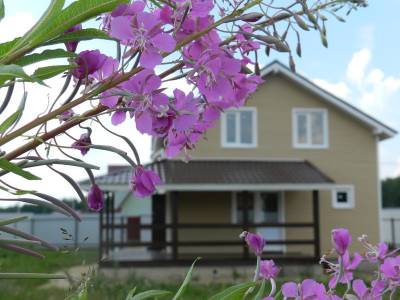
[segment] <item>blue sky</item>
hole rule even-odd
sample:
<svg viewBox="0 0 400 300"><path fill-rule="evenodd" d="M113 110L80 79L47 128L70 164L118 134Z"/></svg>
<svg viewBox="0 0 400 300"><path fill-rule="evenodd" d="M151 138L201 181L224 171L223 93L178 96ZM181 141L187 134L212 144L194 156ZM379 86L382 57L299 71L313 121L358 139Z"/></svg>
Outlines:
<svg viewBox="0 0 400 300"><path fill-rule="evenodd" d="M361 109L396 129L400 131L400 71L398 57L400 46L396 31L400 26L400 19L397 14L400 9L400 0L376 0L370 2L369 7L353 13L348 17L346 23L342 23L330 16L327 25L329 46L328 50L322 46L317 32L303 32L302 39L303 58L296 58L297 70L318 84L350 102ZM49 0L5 0L6 12L6 18L0 24L0 40L3 42L23 33L40 15L48 5ZM399 136L380 144L381 177L400 175L400 137ZM148 160L149 148L149 139L140 137L130 128L124 128L128 132L132 132L134 139L140 139L140 153ZM87 48L106 47L108 52L114 50L101 43L87 43L81 46L80 50ZM109 158L106 154L102 156L88 156L89 159L106 162ZM273 55L272 58L277 58L287 64L287 55ZM105 171L105 162L101 171ZM76 176L84 177L84 174Z"/></svg>

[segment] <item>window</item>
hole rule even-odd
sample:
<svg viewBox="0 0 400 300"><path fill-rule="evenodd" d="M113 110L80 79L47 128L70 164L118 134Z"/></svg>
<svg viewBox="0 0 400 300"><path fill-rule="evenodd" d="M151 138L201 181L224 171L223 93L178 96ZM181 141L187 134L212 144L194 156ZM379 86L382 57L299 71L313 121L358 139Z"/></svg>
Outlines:
<svg viewBox="0 0 400 300"><path fill-rule="evenodd" d="M354 187L352 186L340 186L342 187L337 187L332 190L332 207L338 209L347 209L354 208L355 201L354 198Z"/></svg>
<svg viewBox="0 0 400 300"><path fill-rule="evenodd" d="M247 148L256 147L257 141L256 129L257 124L256 119L256 108L245 107L240 109L232 110L227 110L223 115L221 123L221 141L223 147L238 147Z"/></svg>
<svg viewBox="0 0 400 300"><path fill-rule="evenodd" d="M328 148L328 121L327 112L325 109L309 108L295 108L293 111L293 144L295 148Z"/></svg>

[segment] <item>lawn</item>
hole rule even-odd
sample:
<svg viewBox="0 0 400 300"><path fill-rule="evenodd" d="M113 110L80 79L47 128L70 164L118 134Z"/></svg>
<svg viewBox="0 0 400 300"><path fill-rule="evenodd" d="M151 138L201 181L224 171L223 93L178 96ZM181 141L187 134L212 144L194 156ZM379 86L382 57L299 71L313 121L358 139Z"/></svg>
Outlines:
<svg viewBox="0 0 400 300"><path fill-rule="evenodd" d="M42 253L46 255L46 259L42 260L17 254L6 250L0 250L0 272L41 272L50 273L65 270L73 266L85 264L91 264L95 262L97 258L97 250L92 250L80 249L79 251L73 252L57 252L43 251ZM134 287L139 291L150 289L164 289L172 291L178 290L181 282L165 284L152 282L132 276L123 281L113 281L108 278L100 276L94 276L90 282L88 291L89 295L88 299L105 300L116 300L120 299L124 300L129 291ZM19 280L0 280L0 300L19 300L23 299L36 300L53 300L66 299L70 297L73 292L63 289L42 287L49 281L41 279L23 279ZM228 284L216 284L202 285L193 283L189 287L185 294L184 299L192 299L190 300L205 299L229 286Z"/></svg>
<svg viewBox="0 0 400 300"><path fill-rule="evenodd" d="M21 255L5 250L0 250L0 272L42 272L46 273L59 272L74 266L85 264L87 265L95 263L97 259L97 250L80 249L79 251L63 252L64 251L57 252L43 251L47 259L41 260ZM133 276L123 280L110 280L110 277L97 276L93 276L88 284L88 300L124 300L131 289L137 286L137 291L142 291L152 289L157 289L175 291L179 290L180 282L172 283L156 283ZM52 287L43 287L48 281L41 279L23 279L19 280L0 280L0 300L63 300L61 299L76 300L71 297L74 293L76 289L70 290ZM228 287L236 283L224 284L220 283L204 284L192 282L189 286L184 295L183 300L204 300ZM291 278L283 278L286 282ZM363 277L368 274L358 274ZM296 280L299 280L299 276L296 276ZM302 277L306 277L305 273Z"/></svg>

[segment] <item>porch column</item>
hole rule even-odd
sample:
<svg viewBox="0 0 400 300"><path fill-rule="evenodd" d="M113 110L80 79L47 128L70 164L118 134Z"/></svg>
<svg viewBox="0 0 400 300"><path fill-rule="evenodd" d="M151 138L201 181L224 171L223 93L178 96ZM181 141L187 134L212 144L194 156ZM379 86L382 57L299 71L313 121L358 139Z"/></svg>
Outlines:
<svg viewBox="0 0 400 300"><path fill-rule="evenodd" d="M177 259L178 261L178 192L171 192L170 197L171 197L171 201L172 227L171 226L172 232L172 260L176 261Z"/></svg>
<svg viewBox="0 0 400 300"><path fill-rule="evenodd" d="M312 191L313 211L313 222L314 242L314 255L315 259L319 259L320 257L321 252L320 247L320 232L319 211L319 194L318 190L314 190Z"/></svg>
<svg viewBox="0 0 400 300"><path fill-rule="evenodd" d="M243 210L242 209L243 215L243 224L242 230L245 231L249 231L249 216L248 211L250 204L250 192L244 191L245 192L238 193L238 197L241 198ZM243 259L248 259L250 258L249 254L249 250L248 246L244 243L243 250Z"/></svg>

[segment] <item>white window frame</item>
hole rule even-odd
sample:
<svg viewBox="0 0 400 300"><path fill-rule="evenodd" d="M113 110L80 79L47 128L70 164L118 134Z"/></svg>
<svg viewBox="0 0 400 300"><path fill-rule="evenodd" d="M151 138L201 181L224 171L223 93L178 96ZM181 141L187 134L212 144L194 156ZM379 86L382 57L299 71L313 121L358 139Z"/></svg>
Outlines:
<svg viewBox="0 0 400 300"><path fill-rule="evenodd" d="M329 146L329 130L328 113L327 109L319 108L293 108L292 113L292 143L294 148L305 149L327 149ZM307 116L307 143L298 143L298 128L297 115L300 113L312 113L314 112L321 112L323 116L323 139L324 139L323 143L319 145L311 143L311 118Z"/></svg>
<svg viewBox="0 0 400 300"><path fill-rule="evenodd" d="M332 201L332 207L336 209L353 209L355 206L355 195L354 186L352 185L341 185L343 186L338 186L332 189L331 193ZM342 203L337 201L337 193L340 193L338 192L343 192L347 193L347 197L348 199L347 203Z"/></svg>
<svg viewBox="0 0 400 300"><path fill-rule="evenodd" d="M242 107L237 109L230 109L226 110L226 113L223 113L221 119L221 144L223 148L253 148L257 147L257 142L258 131L257 124L258 126L257 119L257 111L256 107ZM236 142L232 143L227 142L227 122L226 120L227 112L239 112L241 111L248 111L252 112L252 125L253 129L252 136L252 143L250 144L240 142L240 113L236 114Z"/></svg>

